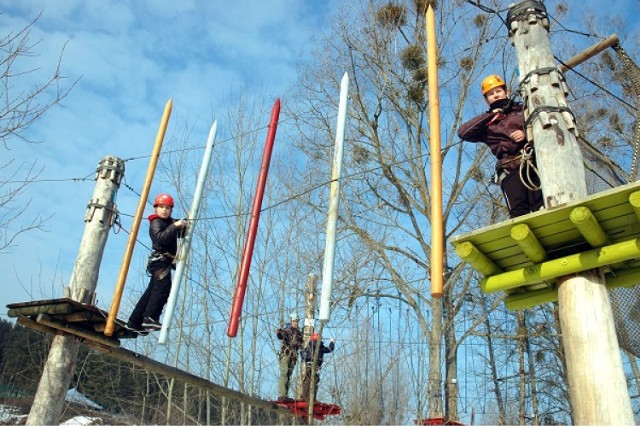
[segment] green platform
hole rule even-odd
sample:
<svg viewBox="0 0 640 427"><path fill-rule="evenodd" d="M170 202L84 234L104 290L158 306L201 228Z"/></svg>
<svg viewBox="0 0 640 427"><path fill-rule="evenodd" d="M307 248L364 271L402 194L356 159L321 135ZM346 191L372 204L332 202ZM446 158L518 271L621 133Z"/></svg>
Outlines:
<svg viewBox="0 0 640 427"><path fill-rule="evenodd" d="M503 291L507 293L506 306L513 310L528 308L543 303L557 301L555 278L601 267L606 275L607 287L632 287L640 282L640 182L635 182L592 195L580 201L552 209L533 213L499 223L451 238L451 242L459 256L482 274L481 288L484 293Z"/></svg>

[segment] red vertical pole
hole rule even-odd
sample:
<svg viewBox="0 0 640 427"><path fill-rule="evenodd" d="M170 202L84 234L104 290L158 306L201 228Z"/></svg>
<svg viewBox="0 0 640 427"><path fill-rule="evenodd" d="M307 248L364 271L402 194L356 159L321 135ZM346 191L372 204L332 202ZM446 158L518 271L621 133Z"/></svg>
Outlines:
<svg viewBox="0 0 640 427"><path fill-rule="evenodd" d="M261 208L270 162L278 121L280 110L280 99L278 98L273 107L267 137L263 154L262 162L248 230L240 267L236 288L233 299L229 324L227 334L230 338L236 336L244 299L246 288L258 225Z"/></svg>

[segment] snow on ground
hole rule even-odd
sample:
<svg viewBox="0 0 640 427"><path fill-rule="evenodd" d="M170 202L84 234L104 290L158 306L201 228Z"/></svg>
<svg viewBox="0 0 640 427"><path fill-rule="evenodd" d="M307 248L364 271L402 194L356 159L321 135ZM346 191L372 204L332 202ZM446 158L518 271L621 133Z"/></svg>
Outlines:
<svg viewBox="0 0 640 427"><path fill-rule="evenodd" d="M81 393L75 388L72 388L67 391L65 401L68 402L77 404L98 410L104 410L101 406L89 399Z"/></svg>
<svg viewBox="0 0 640 427"><path fill-rule="evenodd" d="M77 426L82 426L103 425L103 420L98 417L76 416L60 424L61 425L72 426L70 425Z"/></svg>
<svg viewBox="0 0 640 427"><path fill-rule="evenodd" d="M12 406L4 405L0 404L0 423L4 425L11 425L24 424L20 421L26 420L27 416L26 414L20 414L20 409L16 407Z"/></svg>

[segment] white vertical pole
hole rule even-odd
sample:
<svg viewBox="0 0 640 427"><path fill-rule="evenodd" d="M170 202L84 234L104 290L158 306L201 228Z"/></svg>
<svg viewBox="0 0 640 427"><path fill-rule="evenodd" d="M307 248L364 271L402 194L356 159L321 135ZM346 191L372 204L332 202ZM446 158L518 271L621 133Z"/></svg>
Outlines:
<svg viewBox="0 0 640 427"><path fill-rule="evenodd" d="M341 86L335 144L334 160L333 162L330 192L330 199L326 231L326 238L325 253L322 277L322 288L319 318L320 322L326 322L329 320L330 308L329 309L332 285L334 265L336 228L339 206L339 200L340 178L341 172L347 107L349 78L347 73L345 72L342 79Z"/></svg>
<svg viewBox="0 0 640 427"><path fill-rule="evenodd" d="M165 344L167 340L170 324L172 320L179 291L181 285L184 277L186 263L190 252L192 238L196 222L190 222L186 235L183 240L179 259L176 265L176 271L168 301L158 343ZM208 173L214 143L217 129L217 121L214 121L210 129L203 159L201 165L194 195L188 219L193 220L197 219L204 186Z"/></svg>

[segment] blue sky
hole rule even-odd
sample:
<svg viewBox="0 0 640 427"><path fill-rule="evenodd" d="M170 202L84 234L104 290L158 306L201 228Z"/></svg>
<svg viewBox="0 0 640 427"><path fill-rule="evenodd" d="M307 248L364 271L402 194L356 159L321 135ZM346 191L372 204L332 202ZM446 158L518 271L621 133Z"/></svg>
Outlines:
<svg viewBox="0 0 640 427"><path fill-rule="evenodd" d="M54 70L62 50L62 73L70 82L79 79L75 87L63 103L64 108L55 107L29 130L28 137L42 144L28 144L15 140L10 143L11 150L2 154L23 162L35 161L43 170L39 181L30 185L21 201L33 200L20 222L26 224L36 215L52 216L46 223L46 232L38 231L23 234L8 251L0 255L0 274L6 281L0 292L0 316L6 319L6 303L62 297L62 288L69 280L84 228L84 211L94 188L93 173L101 158L109 154L125 159L150 155L165 104L173 97L173 110L165 139L180 138L186 125L191 129L191 144L204 146L212 121L226 112L229 93L261 93L269 106L278 97L283 97L296 76L296 65L311 55L314 37L329 28L329 17L340 2L282 0L233 2L186 0L175 2L141 1L22 1L0 0L0 26L3 34L21 29L41 13L31 32L31 41L40 43L32 50L37 55L19 64L23 68L38 69L19 80L16 90L42 80ZM108 310L127 239L127 233L109 235L99 279L98 306ZM148 164L148 157L126 163L125 180L134 189L140 192ZM131 214L135 212L139 197L121 186L117 201L120 212ZM150 195L164 191L158 170ZM146 227L141 227L139 241L148 242ZM87 181L48 181L90 177ZM145 257L146 249L137 246L136 252ZM131 218L123 218L123 223L129 230ZM269 118L268 110L265 114L265 125Z"/></svg>
<svg viewBox="0 0 640 427"><path fill-rule="evenodd" d="M70 82L79 80L61 107L54 108L29 130L28 136L41 144L27 144L14 139L3 156L23 162L35 161L43 170L39 181L30 185L21 201L31 199L32 203L20 220L24 225L37 215L52 216L45 225L46 231L35 231L22 235L9 250L0 255L0 274L6 283L0 289L0 316L6 318L6 303L59 297L70 276L84 228L83 215L94 187L93 174L100 159L106 155L141 159L127 163L126 182L140 192L152 146L165 103L172 96L174 105L165 141L183 136L185 126L191 127L191 144L204 146L211 121L226 112L229 93L257 93L265 97L267 106L280 96L286 104L286 89L296 78L296 64L311 58L314 39L331 28L330 18L343 3L338 0L306 1L284 0L228 2L196 0L182 0L178 2L54 0L0 0L0 26L3 34L19 30L41 14L31 32L31 40L39 42L32 51L37 55L21 63L20 67L37 70L22 77L16 89L27 87L45 78L54 70L63 49L61 70ZM126 233L110 234L99 279L98 306L108 309L127 239ZM632 20L639 10L639 0L621 0L608 5L609 16L620 15ZM124 186L117 195L120 212L132 215L135 211L139 198ZM157 172L151 195L165 190ZM147 249L138 246L134 262L143 263ZM142 226L139 240L147 243L146 228ZM585 3L585 9L599 5L594 1ZM551 11L558 2L548 1L547 6ZM80 183L69 179L91 177ZM124 218L123 223L130 229L130 219ZM220 122L219 135L226 125ZM270 117L265 110L265 125ZM620 35L630 32L621 28Z"/></svg>
<svg viewBox="0 0 640 427"><path fill-rule="evenodd" d="M20 222L27 223L36 215L52 216L45 225L46 231L35 231L22 235L9 250L0 255L0 318L6 319L6 304L61 296L63 287L69 280L84 228L84 213L94 188L93 174L100 159L106 155L141 159L127 162L126 183L139 192L165 103L172 96L174 104L165 142L182 137L186 123L191 129L190 144L204 146L211 122L225 114L229 92L261 94L268 106L279 96L286 104L286 90L296 78L296 64L311 59L314 39L331 28L330 18L343 4L343 0L262 0L228 1L184 0L174 1L0 0L0 34L20 30L41 13L31 33L31 41L40 41L33 51L38 55L19 65L36 71L24 76L18 89L42 80L53 71L64 47L61 69L70 82L80 79L60 108L54 108L30 129L28 136L42 144L28 144L15 140L10 143L10 151L2 151L2 159L16 159L20 162L36 161L43 169L39 181L30 185L21 201L33 200ZM98 306L108 310L128 237L126 233L110 233L100 273L98 289ZM629 20L638 15L640 0L618 0L607 3L607 14L625 16ZM117 199L119 211L128 214L135 213L138 197L122 186ZM124 296L134 287L140 292L146 284L146 278L131 273ZM138 243L132 267L140 272L148 251ZM150 195L164 190L159 169ZM598 9L605 2L593 0L584 2L585 8ZM140 230L139 241L149 244L144 225ZM219 135L231 124L219 121ZM129 309L121 305L120 318L126 318ZM122 223L130 229L131 219L125 216ZM547 1L550 11L558 1ZM264 124L268 123L269 111L264 112ZM71 178L91 178L78 182ZM621 28L620 35L630 32Z"/></svg>

